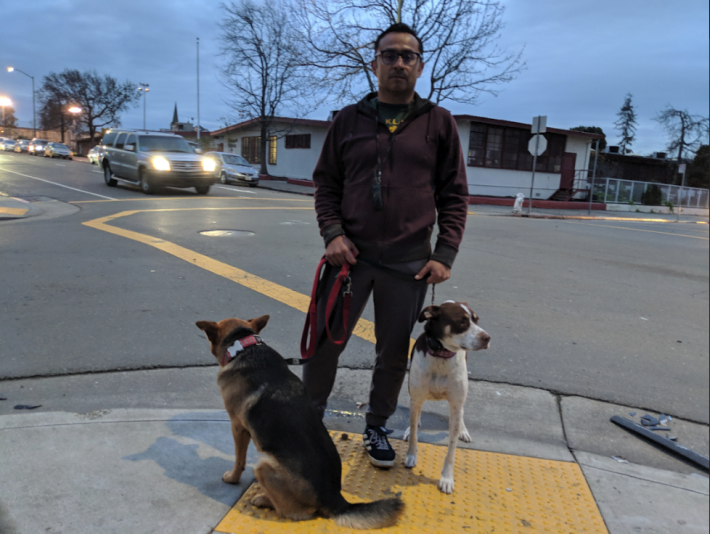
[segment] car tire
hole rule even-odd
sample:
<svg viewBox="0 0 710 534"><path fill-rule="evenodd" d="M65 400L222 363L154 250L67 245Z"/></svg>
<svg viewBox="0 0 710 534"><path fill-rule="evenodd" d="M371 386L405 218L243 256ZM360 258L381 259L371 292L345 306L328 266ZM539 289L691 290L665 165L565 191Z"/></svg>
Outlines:
<svg viewBox="0 0 710 534"><path fill-rule="evenodd" d="M107 186L111 187L115 187L117 184L117 180L113 179L110 167L108 163L104 165L104 180Z"/></svg>
<svg viewBox="0 0 710 534"><path fill-rule="evenodd" d="M220 182L223 184L228 184L228 181L226 173L222 172L220 175Z"/></svg>
<svg viewBox="0 0 710 534"><path fill-rule="evenodd" d="M206 185L201 186L196 186L195 188L198 195L206 195L209 193L210 189L210 185Z"/></svg>
<svg viewBox="0 0 710 534"><path fill-rule="evenodd" d="M258 185L258 183L251 183L250 182L249 187L257 187Z"/></svg>
<svg viewBox="0 0 710 534"><path fill-rule="evenodd" d="M145 194L153 194L155 191L155 187L152 182L149 175L145 170L141 169L139 172L139 179L141 191Z"/></svg>

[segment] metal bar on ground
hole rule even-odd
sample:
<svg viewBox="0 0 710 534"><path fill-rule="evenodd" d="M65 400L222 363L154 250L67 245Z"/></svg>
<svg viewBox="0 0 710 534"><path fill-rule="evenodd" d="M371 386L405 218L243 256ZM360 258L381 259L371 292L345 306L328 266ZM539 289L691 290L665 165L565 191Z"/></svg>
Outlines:
<svg viewBox="0 0 710 534"><path fill-rule="evenodd" d="M631 431L641 435L658 444L698 464L706 469L710 469L709 458L676 443L664 437L660 436L640 425L628 419L618 416L614 416L609 420Z"/></svg>

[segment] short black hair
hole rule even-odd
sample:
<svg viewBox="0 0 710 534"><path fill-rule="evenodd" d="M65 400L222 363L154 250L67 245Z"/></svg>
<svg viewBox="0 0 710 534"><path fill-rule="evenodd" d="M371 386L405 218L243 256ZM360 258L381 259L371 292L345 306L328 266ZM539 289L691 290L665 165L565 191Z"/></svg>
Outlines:
<svg viewBox="0 0 710 534"><path fill-rule="evenodd" d="M407 33L413 35L416 39L419 45L419 52L422 56L424 52L422 41L412 28L408 25L404 23L395 23L381 33L377 38L374 44L374 49L377 54L378 50L379 44L383 37L390 33Z"/></svg>

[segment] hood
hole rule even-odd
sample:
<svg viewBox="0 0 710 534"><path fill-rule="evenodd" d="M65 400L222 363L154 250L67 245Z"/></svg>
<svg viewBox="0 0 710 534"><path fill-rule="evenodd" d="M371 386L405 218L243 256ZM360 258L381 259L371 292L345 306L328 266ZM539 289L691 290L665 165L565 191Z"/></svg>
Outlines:
<svg viewBox="0 0 710 534"><path fill-rule="evenodd" d="M203 162L204 156L192 153L181 153L165 151L141 151L142 153L152 157L160 156L170 161L197 162Z"/></svg>

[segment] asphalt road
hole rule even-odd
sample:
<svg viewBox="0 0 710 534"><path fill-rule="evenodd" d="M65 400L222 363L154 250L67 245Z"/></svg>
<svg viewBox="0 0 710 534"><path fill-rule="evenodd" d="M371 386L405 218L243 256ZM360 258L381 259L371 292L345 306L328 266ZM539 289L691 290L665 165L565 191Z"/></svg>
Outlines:
<svg viewBox="0 0 710 534"><path fill-rule="evenodd" d="M263 337L284 355L296 356L304 320L303 303L309 293L315 268L323 249L310 197L265 190L216 185L206 197L189 190L168 189L152 198L131 187L107 188L97 168L81 162L47 160L0 152L0 193L30 200L56 199L59 216L0 222L0 294L5 305L0 308L0 380L65 375L103 371L215 365L202 333L194 321L272 315ZM522 220L472 206L466 234L450 280L436 288L436 300L467 300L481 317L481 324L493 337L491 350L469 354L471 377L497 382L518 384L672 414L696 422L709 423L709 258L707 225L614 221ZM344 368L371 368L374 348L365 328L361 337L354 337L339 363ZM215 229L235 232L219 236L201 234ZM368 306L362 318L373 321L373 310Z"/></svg>

